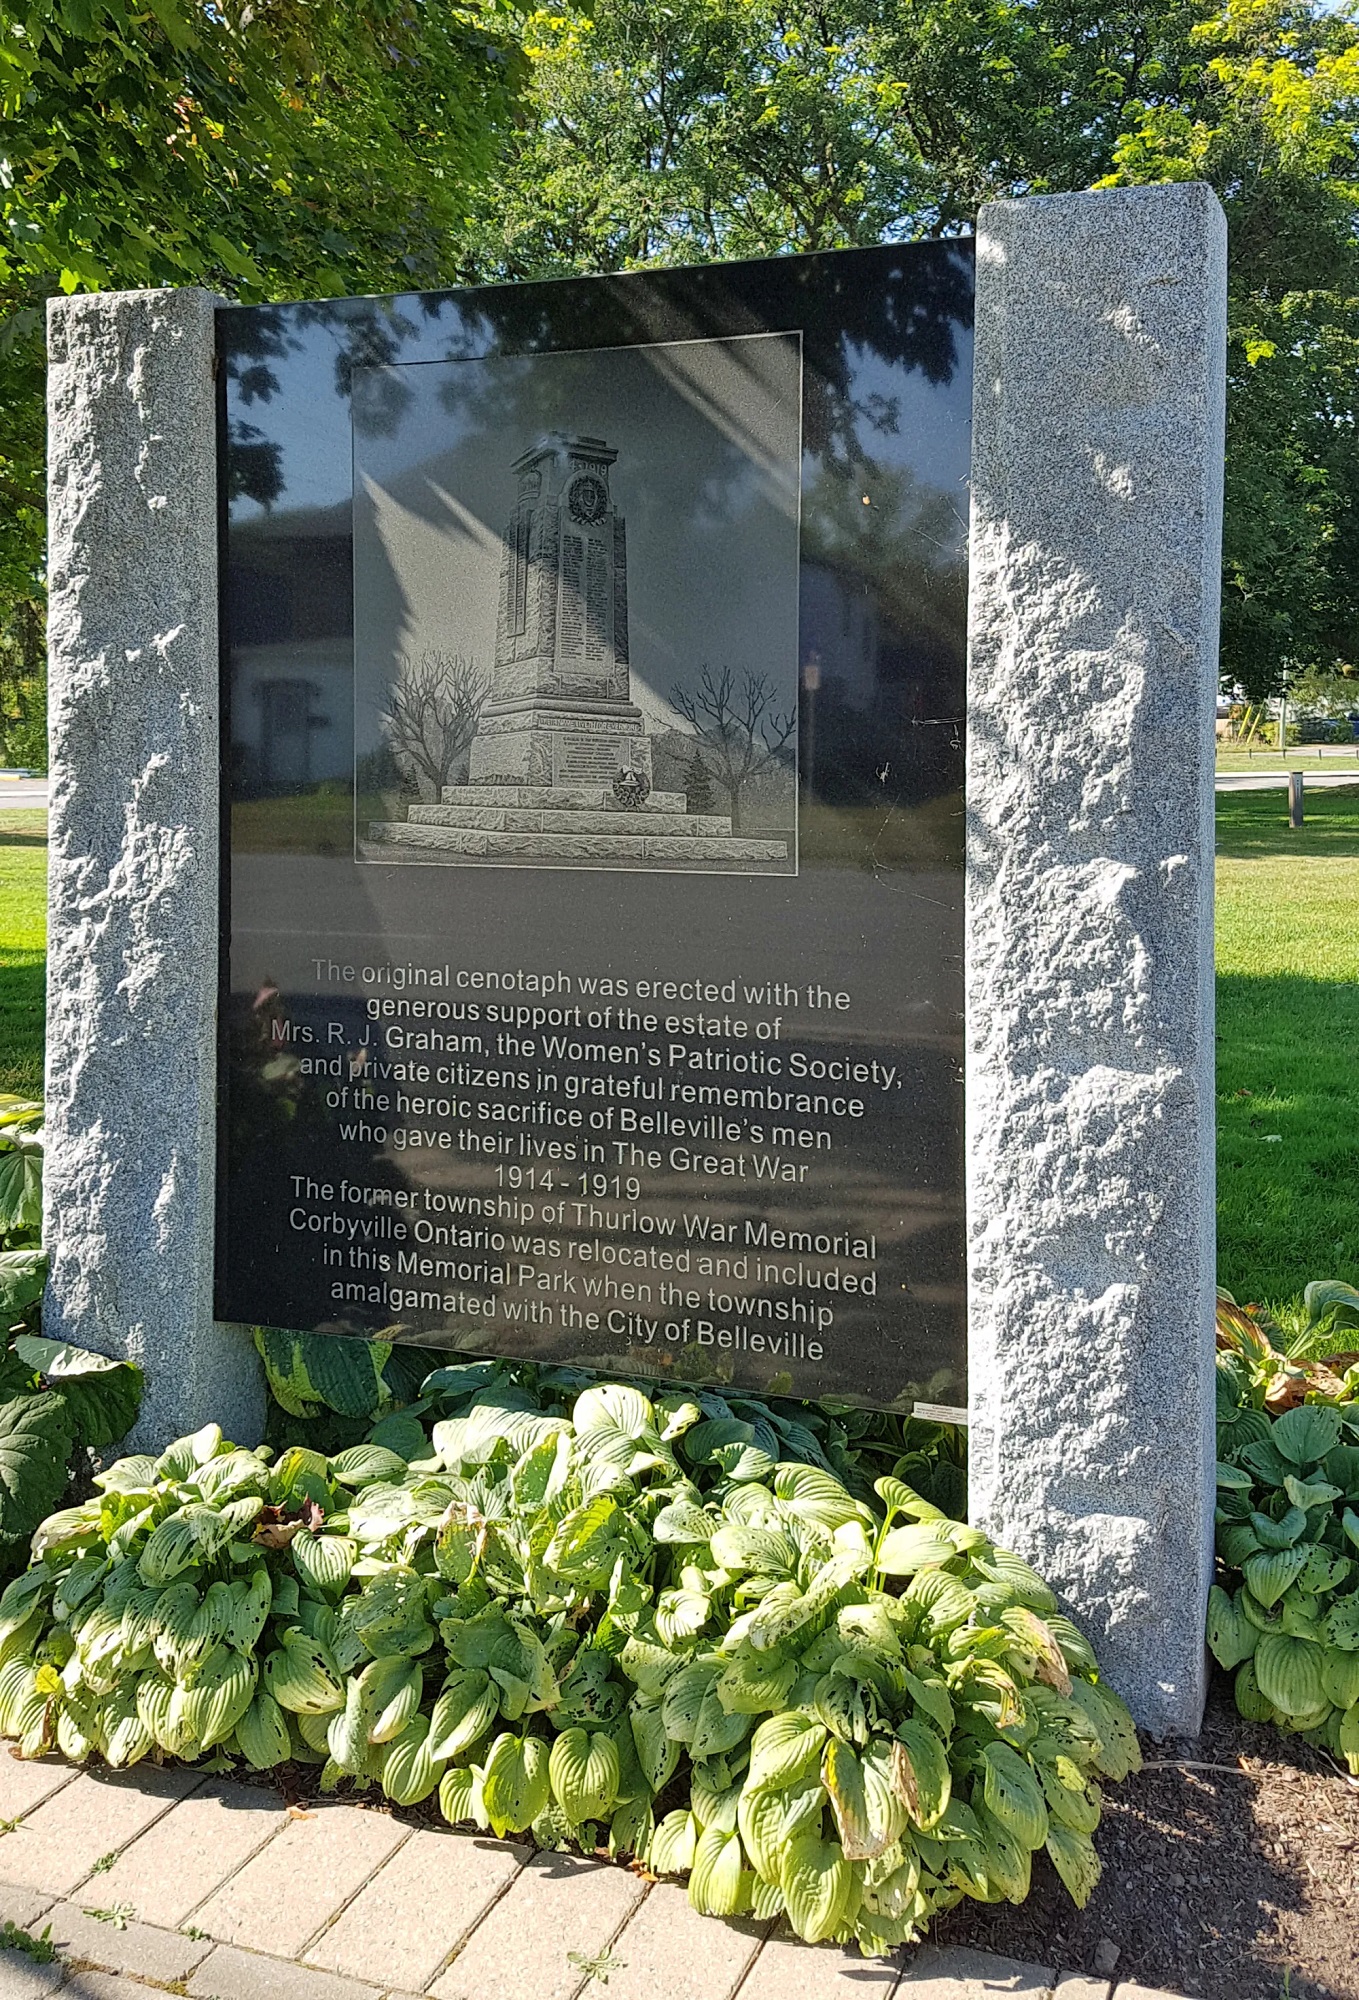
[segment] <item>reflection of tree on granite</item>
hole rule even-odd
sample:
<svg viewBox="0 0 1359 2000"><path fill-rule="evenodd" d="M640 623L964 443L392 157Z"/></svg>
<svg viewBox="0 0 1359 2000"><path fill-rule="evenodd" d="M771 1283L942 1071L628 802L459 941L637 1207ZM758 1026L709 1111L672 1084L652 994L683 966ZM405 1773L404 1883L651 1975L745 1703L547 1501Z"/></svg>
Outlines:
<svg viewBox="0 0 1359 2000"><path fill-rule="evenodd" d="M728 799L732 832L739 830L741 794L766 773L790 765L786 752L797 726L796 706L781 712L775 709L776 691L767 675L746 672L738 685L730 666L715 674L705 663L697 689L692 692L676 684L671 693L672 705L711 753L712 775Z"/></svg>
<svg viewBox="0 0 1359 2000"><path fill-rule="evenodd" d="M439 803L444 788L465 776L465 761L476 732L489 683L475 661L462 655L429 648L414 662L403 656L381 720L398 769L413 779L422 802Z"/></svg>

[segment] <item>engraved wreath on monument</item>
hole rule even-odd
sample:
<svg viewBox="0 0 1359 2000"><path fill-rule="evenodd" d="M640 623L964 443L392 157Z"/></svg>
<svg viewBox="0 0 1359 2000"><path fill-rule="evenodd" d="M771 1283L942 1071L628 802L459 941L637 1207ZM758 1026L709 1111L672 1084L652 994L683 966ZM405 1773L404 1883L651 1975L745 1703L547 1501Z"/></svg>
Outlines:
<svg viewBox="0 0 1359 2000"><path fill-rule="evenodd" d="M802 351L795 335L746 335L561 353L508 355L355 371L353 436L356 858L369 862L746 874L796 874Z"/></svg>

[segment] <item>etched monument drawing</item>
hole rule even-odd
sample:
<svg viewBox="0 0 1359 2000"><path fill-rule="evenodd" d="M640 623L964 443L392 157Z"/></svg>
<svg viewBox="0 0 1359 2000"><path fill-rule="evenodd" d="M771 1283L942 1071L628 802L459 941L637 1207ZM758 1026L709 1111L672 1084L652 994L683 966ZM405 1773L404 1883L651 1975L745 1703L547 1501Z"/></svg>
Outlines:
<svg viewBox="0 0 1359 2000"><path fill-rule="evenodd" d="M493 675L471 742L467 782L442 786L439 803L411 805L404 820L371 821L368 838L411 859L510 858L629 867L658 863L697 866L788 861L787 840L734 835L731 814L688 811L685 791L653 790L652 741L630 686L626 523L611 490L611 473L620 453L599 436L560 432L546 435L512 462L519 493L503 539Z"/></svg>
<svg viewBox="0 0 1359 2000"><path fill-rule="evenodd" d="M758 337L557 356L503 357L424 368L364 371L355 412L357 721L356 854L362 861L747 873L796 873L798 349L788 341Z"/></svg>

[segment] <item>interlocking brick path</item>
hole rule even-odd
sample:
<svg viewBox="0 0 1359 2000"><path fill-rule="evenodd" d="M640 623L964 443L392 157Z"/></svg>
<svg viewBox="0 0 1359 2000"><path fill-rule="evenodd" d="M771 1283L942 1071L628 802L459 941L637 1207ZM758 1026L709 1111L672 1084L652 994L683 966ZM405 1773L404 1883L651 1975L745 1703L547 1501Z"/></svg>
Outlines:
<svg viewBox="0 0 1359 2000"><path fill-rule="evenodd" d="M54 1759L22 1764L0 1747L0 1820L17 1823L0 1837L0 1921L36 1937L49 1926L58 1961L40 1965L18 1949L0 1949L0 2000L59 1992L65 2000L144 2000L166 1991L195 2000L583 2000L986 2000L1176 2000L1148 1989L968 1951L911 1950L888 1962L866 1961L850 1950L802 1945L780 1927L699 1917L674 1883L650 1883L626 1869L468 1834L415 1829L381 1811L331 1800L291 1809L269 1791L177 1770L81 1771Z"/></svg>

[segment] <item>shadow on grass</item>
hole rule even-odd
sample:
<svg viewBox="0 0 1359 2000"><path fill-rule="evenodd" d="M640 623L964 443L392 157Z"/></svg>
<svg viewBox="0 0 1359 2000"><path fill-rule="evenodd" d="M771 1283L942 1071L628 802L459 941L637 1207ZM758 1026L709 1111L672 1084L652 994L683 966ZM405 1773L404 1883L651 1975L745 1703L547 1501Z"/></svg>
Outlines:
<svg viewBox="0 0 1359 2000"><path fill-rule="evenodd" d="M1305 791L1303 828L1294 829L1289 826L1286 788L1281 786L1252 792L1221 792L1216 795L1216 851L1220 857L1241 859L1288 858L1359 858L1359 784L1352 786L1320 788Z"/></svg>
<svg viewBox="0 0 1359 2000"><path fill-rule="evenodd" d="M45 1017L45 954L37 952L9 952L0 964L0 1089L32 1096L41 1092L43 1079Z"/></svg>
<svg viewBox="0 0 1359 2000"><path fill-rule="evenodd" d="M1359 983L1281 975L1222 974L1218 979L1218 1281L1241 1299L1284 1299L1317 1278L1359 1279L1359 1141L1353 1116L1355 1051L1359 1044Z"/></svg>

